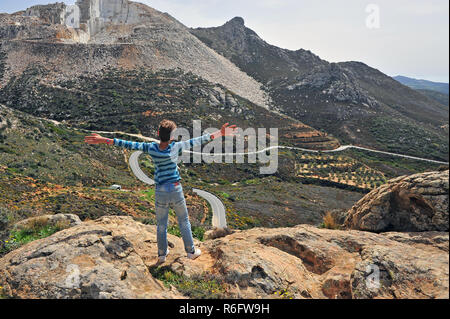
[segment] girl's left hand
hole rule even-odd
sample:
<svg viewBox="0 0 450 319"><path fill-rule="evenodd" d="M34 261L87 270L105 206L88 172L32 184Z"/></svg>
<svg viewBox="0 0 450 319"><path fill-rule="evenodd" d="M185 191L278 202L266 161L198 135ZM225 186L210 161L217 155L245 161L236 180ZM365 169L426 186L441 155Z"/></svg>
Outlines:
<svg viewBox="0 0 450 319"><path fill-rule="evenodd" d="M84 142L92 145L103 144L110 144L111 139L105 138L101 136L98 134L93 133L91 136L86 136Z"/></svg>

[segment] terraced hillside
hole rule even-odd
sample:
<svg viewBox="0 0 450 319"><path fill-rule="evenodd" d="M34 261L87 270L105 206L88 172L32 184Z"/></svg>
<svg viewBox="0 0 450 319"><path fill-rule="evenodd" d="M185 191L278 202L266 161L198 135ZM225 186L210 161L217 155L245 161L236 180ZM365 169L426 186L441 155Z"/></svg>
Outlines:
<svg viewBox="0 0 450 319"><path fill-rule="evenodd" d="M366 190L372 190L384 184L387 180L383 173L373 169L350 157L334 155L300 155L295 167L298 177L310 178L338 183L345 185L352 186Z"/></svg>
<svg viewBox="0 0 450 319"><path fill-rule="evenodd" d="M373 188L383 185L387 179L417 172L440 169L440 165L383 155L379 156L359 151L349 150L335 155L325 154L316 154L300 151L281 150L279 154L279 168L276 174L269 176L260 175L259 169L262 164L188 164L180 166L184 185L206 190L216 195L225 203L228 223L234 229L246 229L254 227L280 227L287 225L307 224L320 225L324 217L331 211L344 212ZM141 156L140 165L149 177L154 175L154 166L149 156Z"/></svg>

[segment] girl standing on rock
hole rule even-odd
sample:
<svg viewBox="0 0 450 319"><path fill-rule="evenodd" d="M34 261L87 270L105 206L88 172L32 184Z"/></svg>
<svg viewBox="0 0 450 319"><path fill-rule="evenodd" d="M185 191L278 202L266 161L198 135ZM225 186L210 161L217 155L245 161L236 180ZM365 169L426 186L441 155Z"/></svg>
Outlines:
<svg viewBox="0 0 450 319"><path fill-rule="evenodd" d="M231 126L227 123L219 131L186 141L182 142L173 142L170 137L177 127L175 123L169 120L165 120L160 123L158 134L161 143L142 143L113 139L105 138L97 134L93 134L85 138L85 142L89 144L102 144L113 145L131 150L143 151L151 156L156 167L155 174L156 189L155 196L155 202L157 222L157 231L158 253L160 263L165 262L169 252L167 238L167 230L168 224L169 208L172 207L177 215L180 231L183 239L187 257L194 260L201 255L200 249L195 248L192 233L188 212L182 186L180 183L181 178L177 164L179 154L183 151L190 149L195 146L203 144L223 136L234 136L237 130L235 125Z"/></svg>

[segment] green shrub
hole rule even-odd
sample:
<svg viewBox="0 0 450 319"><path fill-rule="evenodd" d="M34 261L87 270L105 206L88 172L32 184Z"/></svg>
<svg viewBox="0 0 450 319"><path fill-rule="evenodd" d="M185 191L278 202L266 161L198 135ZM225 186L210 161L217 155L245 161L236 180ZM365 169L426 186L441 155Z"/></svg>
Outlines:
<svg viewBox="0 0 450 319"><path fill-rule="evenodd" d="M193 237L201 241L204 241L204 235L206 230L202 227L198 226L192 226L192 233ZM169 225L168 228L168 233L178 237L181 237L181 233L178 225Z"/></svg>
<svg viewBox="0 0 450 319"><path fill-rule="evenodd" d="M4 291L4 287L0 285L0 300L3 299L9 299L9 298Z"/></svg>
<svg viewBox="0 0 450 319"><path fill-rule="evenodd" d="M181 233L178 225L169 225L168 228L168 233L178 237L181 237Z"/></svg>
<svg viewBox="0 0 450 319"><path fill-rule="evenodd" d="M67 224L60 223L53 225L47 224L46 219L39 219L34 220L28 224L20 228L16 228L11 231L9 238L5 240L1 243L0 247L0 256L7 253L31 242L40 239L48 237L52 235L57 232L67 228Z"/></svg>
<svg viewBox="0 0 450 319"><path fill-rule="evenodd" d="M189 278L183 275L177 274L167 267L156 267L150 270L153 277L163 282L168 287L173 286L184 295L192 299L219 299L224 298L225 290L224 286L216 279L210 275L206 274L202 276L197 276L194 278Z"/></svg>

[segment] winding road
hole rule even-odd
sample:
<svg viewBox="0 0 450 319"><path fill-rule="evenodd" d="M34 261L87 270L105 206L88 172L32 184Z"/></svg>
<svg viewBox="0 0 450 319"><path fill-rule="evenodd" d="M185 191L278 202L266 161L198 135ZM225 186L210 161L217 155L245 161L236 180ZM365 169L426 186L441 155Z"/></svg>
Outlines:
<svg viewBox="0 0 450 319"><path fill-rule="evenodd" d="M246 155L263 153L275 149L281 149L296 150L313 153L332 153L341 152L350 149L356 149L374 153L382 154L410 159L429 162L431 163L438 164L449 165L449 163L447 162L438 161L429 159L416 157L412 156L381 151L371 149L352 145L346 145L333 150L327 150L323 151L306 149L302 148L295 147L281 146L275 146L269 147L259 151L243 153L214 153L215 156L236 155ZM184 152L193 154L212 155L198 152L188 151L184 151Z"/></svg>
<svg viewBox="0 0 450 319"><path fill-rule="evenodd" d="M330 153L341 152L350 149L356 149L374 153L383 154L396 157L400 157L410 159L432 163L436 164L449 165L449 162L445 162L433 160L425 158L416 157L407 155L388 152L371 149L359 146L349 145L345 145L333 150L328 150L322 151L300 148L296 147L280 146L273 146L259 151L247 153L223 153L213 154L218 156L231 155L242 155L257 154L269 151L273 149L283 149L296 150L313 153ZM91 131L90 132L101 134L120 134L135 137L151 142L155 142L159 143L159 140L137 134L133 134L122 132ZM183 152L194 154L200 154L211 155L208 154L190 151L185 151Z"/></svg>
<svg viewBox="0 0 450 319"><path fill-rule="evenodd" d="M152 186L155 185L155 181L148 177L141 169L138 162L139 158L143 153L144 152L138 151L133 153L130 157L129 162L130 167L133 173L140 181L144 183Z"/></svg>
<svg viewBox="0 0 450 319"><path fill-rule="evenodd" d="M212 209L213 215L212 222L212 226L218 228L225 228L227 227L225 206L223 204L216 196L208 192L201 190L197 189L193 189L193 192L208 201ZM150 178L144 173L140 167L138 162L139 158L143 153L142 151L136 151L130 156L129 163L131 169L134 175L141 181L146 184L151 185L155 185L155 181Z"/></svg>

